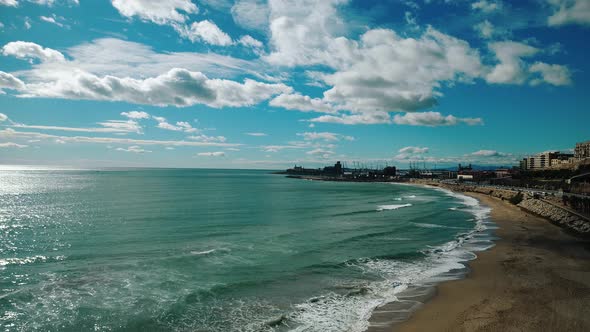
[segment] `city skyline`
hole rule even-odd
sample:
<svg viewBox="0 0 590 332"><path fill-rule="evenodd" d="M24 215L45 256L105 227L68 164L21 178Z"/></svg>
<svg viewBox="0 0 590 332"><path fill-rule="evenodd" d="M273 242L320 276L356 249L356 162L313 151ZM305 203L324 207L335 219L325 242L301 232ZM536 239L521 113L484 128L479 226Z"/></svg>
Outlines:
<svg viewBox="0 0 590 332"><path fill-rule="evenodd" d="M390 161L403 167L412 161L443 167L464 163L484 165L516 165L524 157L549 150L572 153L575 143L590 140L588 104L590 50L583 44L590 27L590 2L584 0L478 1L385 1L377 4L354 1L167 0L157 1L0 0L0 164L53 165L80 167L110 167L117 166L260 168L279 169L301 164L311 167L332 164L335 160Z"/></svg>

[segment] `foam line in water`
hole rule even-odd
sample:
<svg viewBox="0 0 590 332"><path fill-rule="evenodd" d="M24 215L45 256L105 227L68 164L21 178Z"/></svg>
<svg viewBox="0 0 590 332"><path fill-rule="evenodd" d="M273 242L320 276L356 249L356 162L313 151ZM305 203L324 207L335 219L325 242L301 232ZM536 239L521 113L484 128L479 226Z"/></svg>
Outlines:
<svg viewBox="0 0 590 332"><path fill-rule="evenodd" d="M431 247L423 251L424 257L417 261L405 261L393 259L361 259L351 264L352 268L360 269L364 273L379 276L380 280L365 283L357 285L358 291L343 293L328 293L296 306L296 310L288 316L289 331L305 332L320 331L337 331L358 332L365 331L369 326L369 321L373 311L378 307L391 302L397 301L401 292L408 291L415 288L428 287L441 281L461 278L465 272L467 262L476 258L475 252L489 249L493 244L490 236L487 241L478 236L492 224L487 219L491 210L487 207L481 206L477 200L470 197L445 190L439 190L446 194L460 200L462 204L461 210L474 214L474 225L472 229L458 235L456 239L438 246ZM390 205L391 209L399 209L400 205Z"/></svg>
<svg viewBox="0 0 590 332"><path fill-rule="evenodd" d="M409 207L413 205L411 204L407 203L409 204L400 204L384 205L379 205L377 211L394 210L401 209L399 208Z"/></svg>

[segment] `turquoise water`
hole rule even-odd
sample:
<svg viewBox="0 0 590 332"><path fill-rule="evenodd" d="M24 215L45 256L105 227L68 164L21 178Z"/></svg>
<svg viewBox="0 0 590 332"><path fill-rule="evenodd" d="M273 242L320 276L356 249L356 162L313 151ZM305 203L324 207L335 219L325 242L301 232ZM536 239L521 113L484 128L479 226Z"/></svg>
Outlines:
<svg viewBox="0 0 590 332"><path fill-rule="evenodd" d="M463 268L462 262L476 257L470 252L490 244L483 238L487 210L471 199L435 189L392 184L319 182L290 179L263 171L221 170L159 170L78 171L0 170L0 329L12 331L359 331L365 330L372 309L395 299L397 293L450 270Z"/></svg>

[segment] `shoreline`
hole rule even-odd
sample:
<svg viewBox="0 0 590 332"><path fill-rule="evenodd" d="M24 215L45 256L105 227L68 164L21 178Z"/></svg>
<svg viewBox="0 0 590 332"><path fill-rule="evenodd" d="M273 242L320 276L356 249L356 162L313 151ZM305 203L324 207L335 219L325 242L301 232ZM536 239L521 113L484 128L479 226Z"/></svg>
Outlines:
<svg viewBox="0 0 590 332"><path fill-rule="evenodd" d="M435 286L434 293L421 299L423 304L410 314L410 318L387 329L370 327L368 331L384 330L405 332L414 331L465 331L488 330L497 331L514 330L535 331L539 330L562 331L590 331L590 317L584 314L590 301L590 241L573 236L544 218L536 216L506 202L483 194L468 192L459 193L474 198L492 209L490 218L498 227L493 233L500 238L494 241L495 246L487 250L478 252L475 260L467 262L468 269L466 277L456 280L444 281Z"/></svg>

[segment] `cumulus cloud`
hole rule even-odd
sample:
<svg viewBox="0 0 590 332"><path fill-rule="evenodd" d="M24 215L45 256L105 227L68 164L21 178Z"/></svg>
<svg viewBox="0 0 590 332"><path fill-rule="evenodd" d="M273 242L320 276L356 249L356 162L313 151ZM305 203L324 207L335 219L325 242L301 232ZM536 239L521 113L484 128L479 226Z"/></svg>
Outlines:
<svg viewBox="0 0 590 332"><path fill-rule="evenodd" d="M471 153L472 156L487 157L497 157L506 156L506 154L493 150L481 150Z"/></svg>
<svg viewBox="0 0 590 332"><path fill-rule="evenodd" d="M0 94L4 94L5 93L1 90L4 89L21 90L25 88L25 86L24 82L12 75L12 74L1 71L0 72Z"/></svg>
<svg viewBox="0 0 590 332"><path fill-rule="evenodd" d="M424 160L425 157L423 155L429 152L430 149L428 147L408 146L402 148L398 150L398 154L394 157L394 159L399 160Z"/></svg>
<svg viewBox="0 0 590 332"><path fill-rule="evenodd" d="M166 118L154 116L153 119L155 119L158 123L157 128L174 131L180 131L188 133L194 133L198 131L198 129L193 127L190 123L182 121L176 122L176 124L172 124L167 122Z"/></svg>
<svg viewBox="0 0 590 332"><path fill-rule="evenodd" d="M144 149L139 146L131 146L127 148L117 148L116 151L128 152L135 153L151 153L152 151Z"/></svg>
<svg viewBox="0 0 590 332"><path fill-rule="evenodd" d="M47 76L36 77L42 81L26 84L27 89L20 94L21 97L37 97L115 101L123 101L138 104L185 107L197 104L204 104L215 108L252 106L281 93L290 93L293 89L281 83L269 84L247 79L243 83L222 79L210 79L202 73L179 68L174 68L159 76L140 79L108 75L100 77L88 72L75 69L58 76L47 72Z"/></svg>
<svg viewBox="0 0 590 332"><path fill-rule="evenodd" d="M482 38L489 39L493 37L494 33L494 25L487 20L484 20L484 21L474 26L474 28L479 34Z"/></svg>
<svg viewBox="0 0 590 332"><path fill-rule="evenodd" d="M249 136L259 137L268 136L266 133L259 132L251 132L247 133L244 133Z"/></svg>
<svg viewBox="0 0 590 332"><path fill-rule="evenodd" d="M502 4L500 1L480 0L475 2L471 4L471 6L473 10L478 10L485 13L491 13L499 10L502 8Z"/></svg>
<svg viewBox="0 0 590 332"><path fill-rule="evenodd" d="M143 111L131 111L129 112L124 112L120 113L121 115L130 119L137 119L135 120L142 119L148 119L151 117L150 114L147 113Z"/></svg>
<svg viewBox="0 0 590 332"><path fill-rule="evenodd" d="M531 85L536 85L544 82L552 85L559 86L570 85L572 82L571 78L571 74L568 68L564 66L560 65L552 65L541 62L536 62L530 67L529 71L532 73L538 73L540 76L540 78L536 78L531 81Z"/></svg>
<svg viewBox="0 0 590 332"><path fill-rule="evenodd" d="M60 52L50 48L44 48L36 43L20 41L16 41L7 43L2 49L2 54L6 56L13 56L20 59L28 59L30 60L37 59L41 61L56 62L61 62L65 61L64 55Z"/></svg>
<svg viewBox="0 0 590 332"><path fill-rule="evenodd" d="M119 12L123 16L130 18L135 17L139 17L141 20L148 21L161 25L185 22L188 18L187 14L193 14L198 13L198 7L190 0L112 0L111 3Z"/></svg>
<svg viewBox="0 0 590 332"><path fill-rule="evenodd" d="M528 73L526 69L526 65L522 58L529 57L539 52L537 48L530 46L526 44L512 41L502 41L502 42L489 43L489 48L494 52L499 62L486 77L486 80L491 83L499 83L522 84L528 79Z"/></svg>
<svg viewBox="0 0 590 332"><path fill-rule="evenodd" d="M559 86L567 85L571 84L571 74L568 68L562 65L554 65L541 62L537 62L531 65L522 59L536 55L540 50L527 44L511 41L489 43L490 48L494 53L500 62L486 75L486 80L491 83L510 84L523 84L528 81L531 85L537 85L543 83Z"/></svg>
<svg viewBox="0 0 590 332"><path fill-rule="evenodd" d="M216 151L218 152L205 152L197 153L197 156L214 157L223 157L225 156L225 152L221 151Z"/></svg>
<svg viewBox="0 0 590 332"><path fill-rule="evenodd" d="M356 139L352 136L348 136L330 132L305 132L303 133L298 133L295 135L303 137L304 140L309 141L319 140L328 141L338 141L343 140L352 141Z"/></svg>
<svg viewBox="0 0 590 332"><path fill-rule="evenodd" d="M4 122L4 121L8 120L8 116L4 115L6 114L0 113L0 122Z"/></svg>
<svg viewBox="0 0 590 332"><path fill-rule="evenodd" d="M546 0L552 7L554 11L552 15L548 17L548 24L551 26L558 26L571 24L590 25L590 1L586 0Z"/></svg>
<svg viewBox="0 0 590 332"><path fill-rule="evenodd" d="M313 98L296 93L292 94L282 94L276 97L269 102L269 105L276 107L281 107L290 110L296 110L304 112L311 112L332 113L336 112L332 105L319 98Z"/></svg>
<svg viewBox="0 0 590 332"><path fill-rule="evenodd" d="M245 28L265 31L268 27L268 23L270 11L266 1L262 0L237 0L231 9L231 12L234 22Z"/></svg>
<svg viewBox="0 0 590 332"><path fill-rule="evenodd" d="M393 123L401 125L424 126L436 127L434 126L452 126L464 123L470 125L474 125L483 124L483 120L480 118L460 118L450 115L445 116L438 112L417 112L415 113L407 113L403 115L396 114L393 119Z"/></svg>
<svg viewBox="0 0 590 332"><path fill-rule="evenodd" d="M375 29L365 32L358 41L350 40L343 37L336 38L317 46L321 52L322 57L306 63L311 64L318 62L334 67L335 72L318 75L317 79L332 88L324 92L323 100L315 100L316 105L321 102L336 105L342 109L358 112L393 111L414 111L430 107L436 104L436 97L440 95L437 90L443 82L467 82L480 75L482 68L478 52L470 47L466 42L442 33L429 27L420 38L405 38L397 35L394 31L386 29ZM307 110L314 108L307 102ZM297 60L306 58L297 55ZM273 59L271 54L268 59Z"/></svg>
<svg viewBox="0 0 590 332"><path fill-rule="evenodd" d="M245 35L241 37L240 38L237 43L245 47L252 49L253 52L258 55L262 55L263 53L264 44L260 41L256 39L249 35Z"/></svg>
<svg viewBox="0 0 590 332"><path fill-rule="evenodd" d="M11 142L2 142L4 143L0 143L0 148L24 148L28 147L28 145L24 145Z"/></svg>
<svg viewBox="0 0 590 332"><path fill-rule="evenodd" d="M348 125L367 124L388 124L392 123L389 113L385 112L364 112L366 113L354 114L324 115L310 119L309 122L322 123L332 123Z"/></svg>
<svg viewBox="0 0 590 332"><path fill-rule="evenodd" d="M193 42L200 41L213 45L222 46L228 46L233 44L231 37L226 33L221 30L216 24L209 20L205 20L198 22L194 22L189 26L182 28L178 28L179 32L184 36Z"/></svg>
<svg viewBox="0 0 590 332"><path fill-rule="evenodd" d="M428 152L430 148L426 147L408 146L398 150L399 153L419 154L423 154Z"/></svg>

